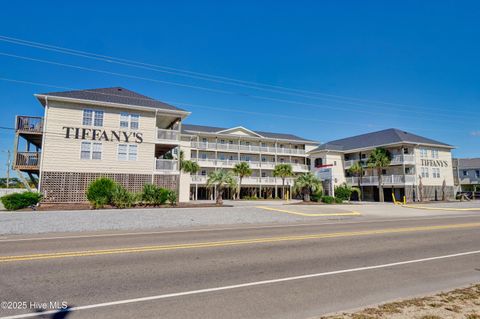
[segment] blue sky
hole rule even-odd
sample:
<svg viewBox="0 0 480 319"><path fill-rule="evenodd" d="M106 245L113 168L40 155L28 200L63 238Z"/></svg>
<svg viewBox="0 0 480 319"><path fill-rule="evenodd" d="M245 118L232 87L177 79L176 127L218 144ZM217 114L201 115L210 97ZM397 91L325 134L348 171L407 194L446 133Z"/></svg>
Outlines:
<svg viewBox="0 0 480 319"><path fill-rule="evenodd" d="M121 2L32 2L26 5L9 1L0 11L0 35L142 62L248 81L302 90L309 93L288 94L283 90L261 90L142 69L62 54L0 41L0 78L34 82L69 88L88 88L122 86L189 110L193 113L185 122L226 127L240 125L256 130L292 133L321 142L385 128L396 127L455 145L454 156L471 157L480 156L479 86L480 66L480 3L472 1L244 1L234 3L223 1L138 1L128 5ZM57 88L0 80L0 126L13 127L15 114L42 115L43 109L32 94L62 90ZM51 61L123 74L130 77L87 71L12 57L6 54ZM2 130L0 137L0 151L13 148L14 132ZM0 176L5 172L6 153L0 152ZM161 83L157 81L180 83L198 88Z"/></svg>

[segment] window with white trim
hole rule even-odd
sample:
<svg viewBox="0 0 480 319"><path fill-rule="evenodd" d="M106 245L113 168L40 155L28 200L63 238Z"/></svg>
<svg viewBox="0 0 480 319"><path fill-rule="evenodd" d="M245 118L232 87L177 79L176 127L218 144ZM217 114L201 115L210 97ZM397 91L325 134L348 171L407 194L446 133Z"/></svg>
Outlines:
<svg viewBox="0 0 480 319"><path fill-rule="evenodd" d="M101 160L102 158L102 143L94 142L83 141L81 144L81 151L80 158L86 160Z"/></svg>
<svg viewBox="0 0 480 319"><path fill-rule="evenodd" d="M138 146L135 144L119 144L118 147L117 152L117 156L118 160L124 161L129 160L129 161L133 161L137 160Z"/></svg>
<svg viewBox="0 0 480 319"><path fill-rule="evenodd" d="M83 141L81 144L81 159L85 159L86 160L90 159L91 147L91 142L89 142Z"/></svg>
<svg viewBox="0 0 480 319"><path fill-rule="evenodd" d="M89 109L84 109L83 112L83 118L82 125L86 126L90 126L92 125L93 117L93 110Z"/></svg>
<svg viewBox="0 0 480 319"><path fill-rule="evenodd" d="M102 144L100 143L92 143L92 159L95 160L101 160L102 156Z"/></svg>
<svg viewBox="0 0 480 319"><path fill-rule="evenodd" d="M129 146L128 158L130 161L134 161L137 160L138 145L132 144L130 145Z"/></svg>
<svg viewBox="0 0 480 319"><path fill-rule="evenodd" d="M432 177L435 178L440 178L440 168L432 168Z"/></svg>
<svg viewBox="0 0 480 319"><path fill-rule="evenodd" d="M122 112L120 115L120 127L123 128L128 128L129 126L129 113L125 112Z"/></svg>
<svg viewBox="0 0 480 319"><path fill-rule="evenodd" d="M429 168L427 167L421 167L421 174L422 178L428 178L429 176Z"/></svg>
<svg viewBox="0 0 480 319"><path fill-rule="evenodd" d="M437 149L433 149L431 150L432 158L438 159L439 157L438 151Z"/></svg>
<svg viewBox="0 0 480 319"><path fill-rule="evenodd" d="M84 108L83 113L82 125L87 126L95 126L100 127L98 126L103 126L104 112L104 111L99 110L85 109Z"/></svg>
<svg viewBox="0 0 480 319"><path fill-rule="evenodd" d="M117 152L117 156L118 160L124 161L127 160L128 156L128 145L126 144L119 144L118 147Z"/></svg>
<svg viewBox="0 0 480 319"><path fill-rule="evenodd" d="M427 153L427 149L423 148L420 148L420 157L421 157L423 158L428 156Z"/></svg>
<svg viewBox="0 0 480 319"><path fill-rule="evenodd" d="M121 112L120 115L120 127L128 129L129 128L133 130L138 130L139 128L139 122L140 118L139 114L135 114L126 112Z"/></svg>

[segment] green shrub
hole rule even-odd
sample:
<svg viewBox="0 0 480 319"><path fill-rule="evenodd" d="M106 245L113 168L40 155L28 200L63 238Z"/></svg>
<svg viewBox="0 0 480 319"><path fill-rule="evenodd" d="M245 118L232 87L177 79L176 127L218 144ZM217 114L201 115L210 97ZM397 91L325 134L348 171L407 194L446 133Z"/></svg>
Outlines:
<svg viewBox="0 0 480 319"><path fill-rule="evenodd" d="M87 196L87 200L91 203L94 208L102 208L106 205L112 203L112 195L115 188L116 183L112 180L108 178L99 178L91 183L88 187L86 194Z"/></svg>
<svg viewBox="0 0 480 319"><path fill-rule="evenodd" d="M41 193L33 192L25 192L21 193L15 193L3 196L0 199L4 207L8 210L16 210L28 207L39 203L42 197Z"/></svg>
<svg viewBox="0 0 480 319"><path fill-rule="evenodd" d="M116 184L113 190L112 195L111 203L116 207L119 208L127 208L131 207L135 205L137 201L137 194L129 192L128 190L121 185L120 184Z"/></svg>
<svg viewBox="0 0 480 319"><path fill-rule="evenodd" d="M335 189L335 195L336 197L341 199L342 200L350 200L350 199L352 192L352 188L346 184L341 184L343 185L336 186Z"/></svg>
<svg viewBox="0 0 480 319"><path fill-rule="evenodd" d="M312 194L311 195L310 197L311 201L317 202L321 201L322 195L323 197L323 192L320 190L318 190L318 191Z"/></svg>
<svg viewBox="0 0 480 319"><path fill-rule="evenodd" d="M335 198L331 196L323 196L321 199L322 202L328 204L332 204L334 202Z"/></svg>
<svg viewBox="0 0 480 319"><path fill-rule="evenodd" d="M152 205L161 205L165 204L168 199L169 194L170 190L162 188L152 184L145 184L142 191L141 198L144 203Z"/></svg>
<svg viewBox="0 0 480 319"><path fill-rule="evenodd" d="M339 204L343 203L343 200L340 198L339 197L335 197L335 203Z"/></svg>
<svg viewBox="0 0 480 319"><path fill-rule="evenodd" d="M177 202L177 196L176 192L172 191L173 190L168 190L167 201L171 206L176 206Z"/></svg>

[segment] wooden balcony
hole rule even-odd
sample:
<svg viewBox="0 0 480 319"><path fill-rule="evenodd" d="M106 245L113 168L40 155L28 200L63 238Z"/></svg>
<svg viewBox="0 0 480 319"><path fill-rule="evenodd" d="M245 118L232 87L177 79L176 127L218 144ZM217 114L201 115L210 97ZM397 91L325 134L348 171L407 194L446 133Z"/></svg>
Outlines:
<svg viewBox="0 0 480 319"><path fill-rule="evenodd" d="M21 116L17 116L16 126L16 130L19 132L24 133L39 134L43 134L43 118L41 117Z"/></svg>
<svg viewBox="0 0 480 319"><path fill-rule="evenodd" d="M41 153L39 152L17 152L16 155L14 164L14 168L23 171L38 171L40 168L40 157Z"/></svg>
<svg viewBox="0 0 480 319"><path fill-rule="evenodd" d="M16 129L17 135L25 139L27 142L32 144L39 148L42 144L43 132L44 126L44 122L42 117L23 116L16 116Z"/></svg>

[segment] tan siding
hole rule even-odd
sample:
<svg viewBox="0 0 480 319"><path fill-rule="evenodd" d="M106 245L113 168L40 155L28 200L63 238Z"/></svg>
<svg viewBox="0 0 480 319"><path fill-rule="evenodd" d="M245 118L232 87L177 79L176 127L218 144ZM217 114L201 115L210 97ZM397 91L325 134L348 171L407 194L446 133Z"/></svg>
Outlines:
<svg viewBox="0 0 480 319"><path fill-rule="evenodd" d="M152 173L154 165L154 142L156 129L154 112L136 111L130 112L140 114L139 131L143 133L143 143L138 144L138 153L136 161L119 161L117 158L117 152L118 142L106 141L101 142L103 145L102 160L80 160L80 150L82 140L70 139L65 138L65 131L62 127L85 127L82 125L83 109L86 108L104 111L104 125L100 128L108 131L113 130L120 130L120 110L114 108L85 106L71 103L50 102L47 112L46 134L43 149L44 154L43 157L42 170L46 171L79 172L131 173Z"/></svg>

